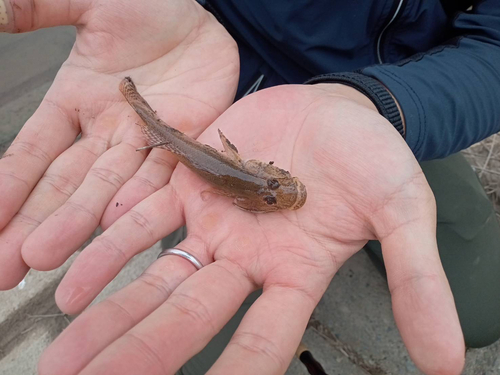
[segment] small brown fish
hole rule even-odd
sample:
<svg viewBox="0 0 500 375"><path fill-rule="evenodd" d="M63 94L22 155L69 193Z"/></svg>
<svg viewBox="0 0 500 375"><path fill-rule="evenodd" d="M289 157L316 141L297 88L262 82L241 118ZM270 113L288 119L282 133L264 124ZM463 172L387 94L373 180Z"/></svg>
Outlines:
<svg viewBox="0 0 500 375"><path fill-rule="evenodd" d="M178 159L191 170L214 186L211 192L235 198L233 203L242 210L258 213L271 212L286 209L295 210L303 206L307 197L306 188L296 177L292 177L290 173L273 165L273 162L267 163L256 160L242 161L237 149L224 135L219 129L219 134L225 153L220 152L210 146L202 144L174 128L170 127L157 116L155 112L138 92L130 77L126 77L120 84L120 90L126 99L143 121L140 125L149 145L140 149L158 147L166 149L175 154Z"/></svg>

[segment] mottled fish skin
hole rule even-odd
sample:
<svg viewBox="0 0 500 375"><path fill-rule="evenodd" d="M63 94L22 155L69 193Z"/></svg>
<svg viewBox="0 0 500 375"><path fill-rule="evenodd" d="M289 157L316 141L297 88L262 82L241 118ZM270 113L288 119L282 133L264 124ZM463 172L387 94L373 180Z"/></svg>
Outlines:
<svg viewBox="0 0 500 375"><path fill-rule="evenodd" d="M199 142L163 122L139 93L130 77L126 77L120 84L120 90L126 99L142 120L141 129L149 144L148 148L155 147L161 147L174 153L181 162L198 175L213 185L214 189L208 191L235 198L233 203L242 210L258 213L272 212L285 209L296 210L304 205L307 197L305 185L288 172L273 165L273 162L267 163L256 160L242 161L237 149L224 135L219 129L219 134L225 153L220 152L212 147Z"/></svg>

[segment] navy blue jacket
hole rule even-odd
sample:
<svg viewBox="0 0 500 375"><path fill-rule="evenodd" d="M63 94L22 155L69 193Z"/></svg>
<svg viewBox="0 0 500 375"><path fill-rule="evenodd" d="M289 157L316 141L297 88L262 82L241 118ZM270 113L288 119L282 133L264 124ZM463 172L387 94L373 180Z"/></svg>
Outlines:
<svg viewBox="0 0 500 375"><path fill-rule="evenodd" d="M406 141L418 160L441 158L460 150L500 130L500 0L356 0L198 0L209 10L214 13L236 40L240 48L241 70L237 98L254 89L290 83L302 83L313 76L333 72L348 72L357 70L382 82L399 101L406 123Z"/></svg>

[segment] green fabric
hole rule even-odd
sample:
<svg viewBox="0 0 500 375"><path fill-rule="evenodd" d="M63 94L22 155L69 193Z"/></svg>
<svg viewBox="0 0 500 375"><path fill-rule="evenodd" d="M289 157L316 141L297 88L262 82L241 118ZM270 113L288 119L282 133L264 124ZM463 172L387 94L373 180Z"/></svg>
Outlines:
<svg viewBox="0 0 500 375"><path fill-rule="evenodd" d="M456 154L441 160L422 162L421 166L436 198L437 206L437 238L440 256L453 293L467 347L484 347L496 341L500 336L500 228L494 210L475 173L461 154ZM371 241L365 247L382 260L382 255L379 242Z"/></svg>

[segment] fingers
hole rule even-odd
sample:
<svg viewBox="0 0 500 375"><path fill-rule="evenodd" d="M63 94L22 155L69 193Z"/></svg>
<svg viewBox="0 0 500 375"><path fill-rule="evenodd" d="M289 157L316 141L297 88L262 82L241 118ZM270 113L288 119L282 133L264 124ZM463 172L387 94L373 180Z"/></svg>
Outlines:
<svg viewBox="0 0 500 375"><path fill-rule="evenodd" d="M77 24L81 16L90 5L88 1L56 0L0 0L0 31L15 32L26 32L35 30L41 28L64 25L73 25Z"/></svg>
<svg viewBox="0 0 500 375"><path fill-rule="evenodd" d="M381 241L391 294L395 319L403 339L411 357L418 367L427 375L438 374L460 374L464 365L465 351L464 341L451 291L439 259L434 228L432 225L412 222L411 225L404 225L400 227Z"/></svg>
<svg viewBox="0 0 500 375"><path fill-rule="evenodd" d="M65 276L56 292L56 301L61 310L71 314L79 312L85 308L97 295L118 273L129 260L139 252L150 247L159 240L183 225L183 216L180 202L171 186L166 186L142 202L123 216L116 222L81 253ZM200 259L203 263L206 259Z"/></svg>
<svg viewBox="0 0 500 375"><path fill-rule="evenodd" d="M76 119L68 115L64 109L60 109L57 105L45 100L33 116L25 125L13 143L0 160L0 194L2 198L0 206L0 230L5 229L0 232L0 290L7 289L15 286L24 276L28 269L19 252L20 240L17 229L24 226L23 222L29 226L37 224L37 220L18 214L18 221L10 229L5 227L22 206L39 180L53 160L73 143L79 133L79 129Z"/></svg>
<svg viewBox="0 0 500 375"><path fill-rule="evenodd" d="M115 340L123 335L159 307L184 280L195 272L195 268L186 260L176 256L166 256L157 260L135 281L99 304L93 306L74 321L69 328L62 332L51 346L43 353L38 366L40 375L50 374L69 375L78 374L90 361Z"/></svg>
<svg viewBox="0 0 500 375"><path fill-rule="evenodd" d="M146 374L155 375L172 374L178 369L191 357L201 350L235 313L246 297L254 288L253 283L244 276L240 268L228 261L222 260L204 267L180 285L172 294L169 299L149 316L108 347L91 362L80 374L85 375L108 374L113 371L122 374Z"/></svg>
<svg viewBox="0 0 500 375"><path fill-rule="evenodd" d="M0 208L0 230L6 225L22 205L40 178L55 158L73 143L80 131L76 118L70 115L56 104L44 100L33 116L29 119L5 154L0 160L0 196L9 198L3 199Z"/></svg>
<svg viewBox="0 0 500 375"><path fill-rule="evenodd" d="M207 374L281 374L285 373L302 337L309 319L318 301L313 297L302 291L280 286L271 286L264 289L263 293L251 307L240 324L236 332L221 356Z"/></svg>
<svg viewBox="0 0 500 375"><path fill-rule="evenodd" d="M138 203L158 190L167 184L178 160L172 154L167 151L158 149L153 149L148 156L135 175L129 180L124 185L117 193L110 202L104 213L101 223L102 228L106 229L110 226L121 216L128 211Z"/></svg>
<svg viewBox="0 0 500 375"><path fill-rule="evenodd" d="M4 287L13 287L23 278L28 269L21 257L21 248L25 240L38 226L70 197L82 182L87 172L97 157L105 151L107 145L92 138L84 138L64 152L53 162L30 195L25 204L6 227L0 233L1 252L0 256L6 256L5 260L0 263L0 274L5 283ZM49 259L51 254L45 254Z"/></svg>
<svg viewBox="0 0 500 375"><path fill-rule="evenodd" d="M136 145L124 142L105 152L94 164L87 174L82 184L66 202L34 230L24 243L22 249L23 258L27 264L33 268L41 270L50 270L59 266L88 239L98 225L105 208L118 189L133 175L143 161L143 156L135 151Z"/></svg>

